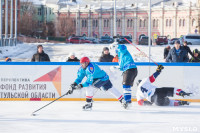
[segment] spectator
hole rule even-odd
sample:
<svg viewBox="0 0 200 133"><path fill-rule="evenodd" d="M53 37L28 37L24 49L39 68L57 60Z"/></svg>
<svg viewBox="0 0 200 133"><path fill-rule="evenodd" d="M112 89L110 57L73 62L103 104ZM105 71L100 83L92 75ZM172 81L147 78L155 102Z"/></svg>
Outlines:
<svg viewBox="0 0 200 133"><path fill-rule="evenodd" d="M188 57L189 59L188 52L191 56L192 58L193 56L193 55L190 49L187 45L187 41L184 41L182 48L185 50Z"/></svg>
<svg viewBox="0 0 200 133"><path fill-rule="evenodd" d="M34 54L31 60L31 62L50 62L49 56L45 53L44 54L43 47L42 45L38 45L37 48L37 53Z"/></svg>
<svg viewBox="0 0 200 133"><path fill-rule="evenodd" d="M75 58L75 53L71 52L73 53L70 53L68 58L66 62L79 62L80 61L76 56Z"/></svg>
<svg viewBox="0 0 200 133"><path fill-rule="evenodd" d="M169 52L167 57L166 58L166 62L188 62L188 57L185 50L181 47L180 46L180 41L176 41L174 46Z"/></svg>
<svg viewBox="0 0 200 133"><path fill-rule="evenodd" d="M99 62L112 62L112 61L114 57L115 56L110 55L109 48L108 47L104 47L102 52L102 56L99 58Z"/></svg>
<svg viewBox="0 0 200 133"><path fill-rule="evenodd" d="M113 59L112 62L118 62L119 61L118 56L117 54Z"/></svg>
<svg viewBox="0 0 200 133"><path fill-rule="evenodd" d="M195 49L193 52L193 56L195 57L193 57L188 61L191 62L200 62L200 55L198 49Z"/></svg>
<svg viewBox="0 0 200 133"><path fill-rule="evenodd" d="M168 46L164 49L164 58L165 60L167 56L171 48L172 47Z"/></svg>
<svg viewBox="0 0 200 133"><path fill-rule="evenodd" d="M11 58L7 57L5 57L5 62L11 62L12 61Z"/></svg>

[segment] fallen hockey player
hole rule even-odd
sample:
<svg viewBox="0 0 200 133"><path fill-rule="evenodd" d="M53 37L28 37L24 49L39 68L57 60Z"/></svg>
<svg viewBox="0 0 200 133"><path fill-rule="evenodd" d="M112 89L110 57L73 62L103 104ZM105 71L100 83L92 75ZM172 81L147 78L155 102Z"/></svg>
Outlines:
<svg viewBox="0 0 200 133"><path fill-rule="evenodd" d="M84 87L86 88L86 103L83 107L83 110L91 110L92 108L92 104L93 100L92 100L94 93L94 92L96 89L97 88L101 88L104 90L109 92L113 95L121 102L123 106L125 107L127 105L124 105L123 104L127 104L124 99L120 92L115 88L113 86L109 79L109 77L106 73L106 72L100 69L95 63L91 63L88 57L82 57L80 61L81 66L78 71L77 76L77 78L73 84L72 83L68 91L70 95L71 94L73 93L73 90L80 89ZM81 84L82 81L84 77L87 77L87 80L83 83Z"/></svg>
<svg viewBox="0 0 200 133"><path fill-rule="evenodd" d="M176 106L185 105L189 105L189 102L186 101L176 100L169 99L168 97L173 97L174 95L175 94L182 97L187 96L191 96L189 95L193 93L187 93L180 89L172 87L165 87L159 88L155 86L152 84L161 72L162 68L163 69L165 68L161 65L159 65L155 73L151 76L142 80L138 80L138 86L136 95L138 104L142 106L143 105L151 105L154 103L159 106ZM144 101L145 98L148 101Z"/></svg>

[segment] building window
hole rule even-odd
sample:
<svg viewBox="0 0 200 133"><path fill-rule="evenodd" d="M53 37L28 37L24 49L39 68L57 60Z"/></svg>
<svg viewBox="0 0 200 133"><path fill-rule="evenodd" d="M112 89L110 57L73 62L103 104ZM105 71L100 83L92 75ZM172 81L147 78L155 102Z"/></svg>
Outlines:
<svg viewBox="0 0 200 133"><path fill-rule="evenodd" d="M181 26L182 20L180 18L179 23L179 28Z"/></svg>
<svg viewBox="0 0 200 133"><path fill-rule="evenodd" d="M73 21L74 27L76 27L76 20Z"/></svg>
<svg viewBox="0 0 200 133"><path fill-rule="evenodd" d="M146 27L146 18L143 23L143 27Z"/></svg>
<svg viewBox="0 0 200 133"><path fill-rule="evenodd" d="M170 18L169 23L170 28L172 25L172 20Z"/></svg>
<svg viewBox="0 0 200 133"><path fill-rule="evenodd" d="M154 18L153 23L153 27L156 27L156 20Z"/></svg>
<svg viewBox="0 0 200 133"><path fill-rule="evenodd" d="M109 27L109 20L107 18L107 27Z"/></svg>
<svg viewBox="0 0 200 133"><path fill-rule="evenodd" d="M38 15L42 16L40 15L42 15L42 9L40 8L38 8Z"/></svg>
<svg viewBox="0 0 200 133"><path fill-rule="evenodd" d="M185 25L185 19L183 19L183 28Z"/></svg>
<svg viewBox="0 0 200 133"><path fill-rule="evenodd" d="M168 19L166 19L166 27L168 27Z"/></svg>
<svg viewBox="0 0 200 133"><path fill-rule="evenodd" d="M84 20L82 20L82 29L84 26Z"/></svg>
<svg viewBox="0 0 200 133"><path fill-rule="evenodd" d="M130 27L133 27L133 20L131 19L130 23Z"/></svg>
<svg viewBox="0 0 200 133"><path fill-rule="evenodd" d="M196 22L194 18L192 21L192 26L195 26L196 24Z"/></svg>
<svg viewBox="0 0 200 133"><path fill-rule="evenodd" d="M92 24L94 28L95 26L95 20L93 20L93 24Z"/></svg>
<svg viewBox="0 0 200 133"><path fill-rule="evenodd" d="M158 27L159 23L159 22L158 18L156 22L156 27Z"/></svg>
<svg viewBox="0 0 200 133"><path fill-rule="evenodd" d="M98 27L98 20L96 20L96 27Z"/></svg>
<svg viewBox="0 0 200 133"><path fill-rule="evenodd" d="M129 18L127 21L127 27L129 27Z"/></svg>
<svg viewBox="0 0 200 133"><path fill-rule="evenodd" d="M106 27L106 19L104 19L104 27Z"/></svg>
<svg viewBox="0 0 200 133"><path fill-rule="evenodd" d="M87 27L87 20L85 20L85 27Z"/></svg>
<svg viewBox="0 0 200 133"><path fill-rule="evenodd" d="M49 10L49 14L53 13L51 11L51 7Z"/></svg>
<svg viewBox="0 0 200 133"><path fill-rule="evenodd" d="M142 27L142 20L140 18L139 27Z"/></svg>
<svg viewBox="0 0 200 133"><path fill-rule="evenodd" d="M118 26L119 28L121 24L120 23L120 18L118 21Z"/></svg>

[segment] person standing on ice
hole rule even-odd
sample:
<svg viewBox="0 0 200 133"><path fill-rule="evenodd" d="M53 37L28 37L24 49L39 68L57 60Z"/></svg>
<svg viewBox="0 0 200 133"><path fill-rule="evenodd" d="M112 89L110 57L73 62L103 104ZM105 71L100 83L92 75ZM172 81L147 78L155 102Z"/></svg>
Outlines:
<svg viewBox="0 0 200 133"><path fill-rule="evenodd" d="M109 77L106 73L105 71L104 71L98 66L94 63L91 63L88 57L82 57L80 61L81 66L78 71L77 76L77 78L73 84L71 84L68 93L71 94L73 93L73 90L80 89L84 87L86 87L86 103L83 107L83 110L91 110L92 108L92 99L94 94L95 88L101 88L102 86L102 89L109 92L119 100L122 104L126 104L126 103L123 97L118 90L114 87L113 86L109 79ZM87 77L87 80L83 83L81 83L84 77Z"/></svg>
<svg viewBox="0 0 200 133"><path fill-rule="evenodd" d="M119 63L119 67L111 67L111 69L120 69L118 70L123 71L123 80L122 85L123 83L123 88L124 98L127 104L124 104L126 109L131 103L131 88L133 85L133 84L138 72L137 70L137 66L135 64L133 59L126 46L122 44L115 44L115 43L110 45L110 49L115 49L116 53L117 52L119 60L118 63Z"/></svg>
<svg viewBox="0 0 200 133"><path fill-rule="evenodd" d="M173 87L165 87L159 88L155 86L152 84L161 72L162 68L163 69L165 68L161 65L160 64L157 68L155 73L151 76L142 80L138 80L138 86L136 95L138 104L142 106L143 105L151 105L154 103L158 106L176 106L185 105L189 105L189 102L185 101L175 100L171 100L167 97L173 97L174 95L175 94L182 97L187 96L191 96L189 95L193 93L187 93L180 89ZM148 101L144 101L145 98Z"/></svg>

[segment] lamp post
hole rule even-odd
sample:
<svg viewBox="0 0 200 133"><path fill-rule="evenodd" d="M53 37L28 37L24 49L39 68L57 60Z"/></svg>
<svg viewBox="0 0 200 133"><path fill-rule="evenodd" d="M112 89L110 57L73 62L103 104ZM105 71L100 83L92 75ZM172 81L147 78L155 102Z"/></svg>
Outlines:
<svg viewBox="0 0 200 133"><path fill-rule="evenodd" d="M148 38L149 52L149 64L151 60L150 61L151 57L151 0L149 0L149 20L148 33L149 38ZM150 66L149 68L149 76L150 74Z"/></svg>
<svg viewBox="0 0 200 133"><path fill-rule="evenodd" d="M116 0L114 0L114 36L118 35L117 34L116 25L116 20L117 22L116 18L116 14L117 16L116 11Z"/></svg>
<svg viewBox="0 0 200 133"><path fill-rule="evenodd" d="M15 42L15 47L17 43L17 8L18 10L17 1L19 0L15 0L15 40L14 38Z"/></svg>
<svg viewBox="0 0 200 133"><path fill-rule="evenodd" d="M0 46L2 46L2 38L3 40L2 35L2 21L3 23L2 19L3 21L2 16L2 0L0 0Z"/></svg>

